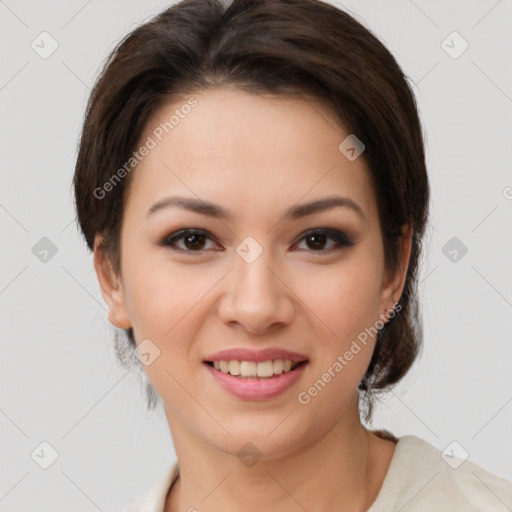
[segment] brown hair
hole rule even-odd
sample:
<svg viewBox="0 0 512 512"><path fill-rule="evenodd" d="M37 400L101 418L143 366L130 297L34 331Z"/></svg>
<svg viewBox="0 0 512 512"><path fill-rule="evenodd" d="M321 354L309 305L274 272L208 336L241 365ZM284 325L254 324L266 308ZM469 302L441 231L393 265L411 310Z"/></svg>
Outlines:
<svg viewBox="0 0 512 512"><path fill-rule="evenodd" d="M250 92L310 96L324 103L348 132L356 135L366 146L362 157L368 165L376 193L387 269L397 269L402 225L413 225L412 249L403 293L398 299L402 309L379 332L374 353L359 387L370 420L376 393L388 389L405 375L419 353L423 336L417 298L417 267L428 214L429 186L425 162L423 136L413 91L395 59L371 31L347 13L321 0L234 0L230 5L220 0L182 0L135 29L122 40L107 58L90 96L80 142L74 178L74 188L78 221L89 249L93 251L95 234L104 235L104 249L118 274L121 270L120 237L123 203L131 175L116 181L106 195L104 186L131 157L147 127L148 120L171 99L195 91L228 85ZM132 329L127 329L128 349L136 350ZM120 361L123 356L120 344L116 349Z"/></svg>

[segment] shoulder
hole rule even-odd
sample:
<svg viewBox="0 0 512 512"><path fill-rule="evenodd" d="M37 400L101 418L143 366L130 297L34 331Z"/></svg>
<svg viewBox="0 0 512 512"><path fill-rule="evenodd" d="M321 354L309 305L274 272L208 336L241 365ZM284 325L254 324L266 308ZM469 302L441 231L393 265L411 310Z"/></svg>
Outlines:
<svg viewBox="0 0 512 512"><path fill-rule="evenodd" d="M407 435L399 438L386 476L378 496L368 512L387 512L392 509L399 509L405 512L409 511L420 512L435 510L458 511L512 511L512 482L490 472L470 460L463 448L456 444L443 451L417 436Z"/></svg>
<svg viewBox="0 0 512 512"><path fill-rule="evenodd" d="M158 477L152 484L139 498L133 505L128 508L122 512L163 512L167 495L170 488L179 476L179 467L177 461L168 464L160 473Z"/></svg>

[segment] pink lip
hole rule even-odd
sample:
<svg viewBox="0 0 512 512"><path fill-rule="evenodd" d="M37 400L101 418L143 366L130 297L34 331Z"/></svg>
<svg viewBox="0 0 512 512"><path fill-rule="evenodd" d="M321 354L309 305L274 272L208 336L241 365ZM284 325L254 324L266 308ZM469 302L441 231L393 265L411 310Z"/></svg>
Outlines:
<svg viewBox="0 0 512 512"><path fill-rule="evenodd" d="M272 398L279 395L291 387L299 379L308 363L300 365L295 369L270 378L260 379L257 378L243 379L235 377L216 369L205 363L205 366L222 388L237 397L246 400L263 400ZM230 359L238 359L233 357ZM276 359L282 358L278 356ZM262 359L267 360L272 358Z"/></svg>
<svg viewBox="0 0 512 512"><path fill-rule="evenodd" d="M236 348L234 349L229 349L218 352L205 358L204 361L223 361L238 360L260 362L280 359L285 360L289 360L293 362L299 362L308 360L307 356L303 354L292 352L278 348L271 348L256 350L241 348Z"/></svg>

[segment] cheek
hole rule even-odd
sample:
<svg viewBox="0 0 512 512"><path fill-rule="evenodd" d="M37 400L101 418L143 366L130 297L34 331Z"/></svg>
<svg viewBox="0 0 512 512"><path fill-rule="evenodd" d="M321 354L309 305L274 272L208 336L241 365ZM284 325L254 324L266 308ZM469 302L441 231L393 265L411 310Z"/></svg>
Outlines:
<svg viewBox="0 0 512 512"><path fill-rule="evenodd" d="M380 291L381 273L374 257L363 257L359 254L337 266L327 270L322 274L317 274L314 279L310 280L305 284L306 288L305 296L309 297L308 306L317 316L322 326L322 332L326 334L328 338L336 340L337 349L341 348L343 344L348 343L362 331L374 324L378 318L380 302Z"/></svg>
<svg viewBox="0 0 512 512"><path fill-rule="evenodd" d="M198 303L208 288L208 283L190 281L194 278L178 266L162 262L155 264L139 253L139 257L133 258L125 265L125 301L137 343L147 339L151 340L157 348L150 344L154 353L158 354L149 364L144 365L143 369L152 386L167 406L173 411L190 409L190 397L180 384L188 381L193 370L190 355L190 342L200 324L195 317L199 313Z"/></svg>
<svg viewBox="0 0 512 512"><path fill-rule="evenodd" d="M140 257L132 258L125 268L125 301L137 343L149 338L158 348L160 354L153 364L144 368L156 391L170 392L170 386L175 396L179 396L180 388L175 388L170 373L182 382L190 379L198 359L198 347L193 341L204 323L204 316L212 308L211 297L208 293L223 274L215 270L205 273L184 265L159 259L151 261L151 255L144 256L139 253Z"/></svg>
<svg viewBox="0 0 512 512"><path fill-rule="evenodd" d="M179 319L186 315L197 301L196 297L202 289L201 283L191 282L190 277L185 268L162 259L162 254L158 251L155 258L155 250L151 249L145 252L141 250L137 251L127 245L126 250L127 255L123 264L124 284L124 296L126 307L134 328L134 332L138 332L140 336L164 340L171 333Z"/></svg>
<svg viewBox="0 0 512 512"><path fill-rule="evenodd" d="M314 408L322 426L335 422L353 396L369 365L377 337L377 331L373 327L378 316L380 275L374 263L368 260L367 264L346 266L323 282L323 293L310 295L315 298L309 305L312 311L318 312L318 318L315 322L314 330L317 334L316 361L309 374L298 400L301 406Z"/></svg>

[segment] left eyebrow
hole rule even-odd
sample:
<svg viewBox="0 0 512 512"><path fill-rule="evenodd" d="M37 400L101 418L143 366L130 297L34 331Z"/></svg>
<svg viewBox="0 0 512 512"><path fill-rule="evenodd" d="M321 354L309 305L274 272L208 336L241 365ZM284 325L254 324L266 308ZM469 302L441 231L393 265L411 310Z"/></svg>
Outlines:
<svg viewBox="0 0 512 512"><path fill-rule="evenodd" d="M220 206L210 202L190 197L176 196L172 196L161 199L150 207L146 215L149 216L156 212L165 208L174 207L179 207L200 214L216 218L229 220L233 219L234 215ZM346 207L352 209L366 222L366 218L364 212L360 205L351 199L346 197L335 195L290 207L283 215L284 219L294 220L330 209L336 207Z"/></svg>

